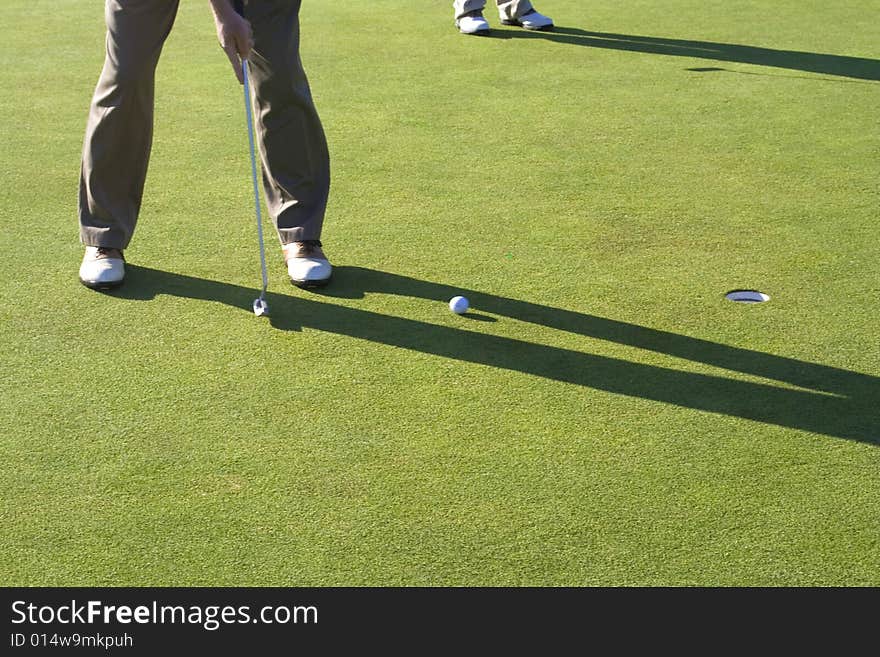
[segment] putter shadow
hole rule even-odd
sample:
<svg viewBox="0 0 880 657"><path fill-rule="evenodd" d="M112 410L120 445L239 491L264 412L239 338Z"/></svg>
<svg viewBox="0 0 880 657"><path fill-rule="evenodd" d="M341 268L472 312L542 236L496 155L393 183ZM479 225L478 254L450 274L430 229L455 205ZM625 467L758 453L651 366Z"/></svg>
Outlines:
<svg viewBox="0 0 880 657"><path fill-rule="evenodd" d="M529 32L521 30L492 30L493 38L508 39L544 39L560 43L586 47L685 57L779 68L872 81L880 80L880 60L840 55L774 49L744 45L681 39L587 31L576 28L558 26L551 32Z"/></svg>
<svg viewBox="0 0 880 657"><path fill-rule="evenodd" d="M272 327L295 332L305 327L444 357L519 372L594 389L876 445L880 444L880 378L860 373L739 348L605 318L575 312L358 267L336 267L332 286L307 297L268 293ZM359 299L372 292L417 297L442 303L455 294L464 294L481 311L597 339L606 340L797 386L801 390L684 371L485 334L472 330L437 325L331 304L333 298ZM150 299L166 294L227 304L250 314L254 289L132 265L129 265L126 286L111 294L124 299Z"/></svg>

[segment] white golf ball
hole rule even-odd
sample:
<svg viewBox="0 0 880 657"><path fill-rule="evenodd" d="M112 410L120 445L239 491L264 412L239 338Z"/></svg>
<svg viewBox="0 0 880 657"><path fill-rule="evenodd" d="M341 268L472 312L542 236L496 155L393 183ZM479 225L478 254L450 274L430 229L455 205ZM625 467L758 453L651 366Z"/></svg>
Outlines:
<svg viewBox="0 0 880 657"><path fill-rule="evenodd" d="M463 296L454 296L449 302L449 307L452 312L459 315L465 313L469 307L469 303L468 299Z"/></svg>

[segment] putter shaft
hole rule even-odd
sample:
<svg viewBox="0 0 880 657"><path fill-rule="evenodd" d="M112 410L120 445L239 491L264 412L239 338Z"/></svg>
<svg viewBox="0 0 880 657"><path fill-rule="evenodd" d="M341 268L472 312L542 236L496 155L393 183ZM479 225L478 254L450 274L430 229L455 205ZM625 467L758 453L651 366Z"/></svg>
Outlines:
<svg viewBox="0 0 880 657"><path fill-rule="evenodd" d="M250 86L248 60L244 59L242 63L244 86L244 95L249 141L253 189L255 202L256 218L261 265L262 283L262 290L259 299L264 299L268 283L267 271L262 226L260 197L259 197L256 162L254 132L252 112L251 88Z"/></svg>

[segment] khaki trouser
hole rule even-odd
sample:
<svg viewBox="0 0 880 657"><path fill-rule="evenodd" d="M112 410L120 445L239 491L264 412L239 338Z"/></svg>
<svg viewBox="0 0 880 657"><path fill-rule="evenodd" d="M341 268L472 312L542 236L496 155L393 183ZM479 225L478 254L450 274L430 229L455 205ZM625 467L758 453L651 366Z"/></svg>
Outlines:
<svg viewBox="0 0 880 657"><path fill-rule="evenodd" d="M533 8L529 0L497 0L499 14L502 18L513 20L518 18ZM459 19L469 12L477 10L483 10L486 4L486 0L454 0L455 18Z"/></svg>
<svg viewBox="0 0 880 657"><path fill-rule="evenodd" d="M180 0L106 0L105 15L107 30L105 63L90 108L84 144L79 199L80 236L85 245L125 249L132 238L141 203L152 142L155 71L162 47L172 27ZM267 204L282 243L319 239L330 186L329 157L325 137L299 56L299 11L302 0L249 0L244 13L253 26L255 46L249 65L256 103L256 125ZM240 119L230 129L246 130L243 106ZM247 154L242 152L242 176L247 169ZM233 74L228 70L229 84L236 84ZM226 59L218 47L216 57ZM216 217L221 224L230 218ZM236 176L236 183L246 179Z"/></svg>

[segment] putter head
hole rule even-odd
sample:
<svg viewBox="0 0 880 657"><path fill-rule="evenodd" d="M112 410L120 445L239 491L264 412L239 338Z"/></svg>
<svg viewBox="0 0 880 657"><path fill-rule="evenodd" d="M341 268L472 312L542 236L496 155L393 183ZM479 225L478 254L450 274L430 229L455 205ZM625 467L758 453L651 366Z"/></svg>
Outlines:
<svg viewBox="0 0 880 657"><path fill-rule="evenodd" d="M266 315L267 317L269 314L269 308L267 302L261 298L256 298L253 303L253 310L254 314L258 317Z"/></svg>

